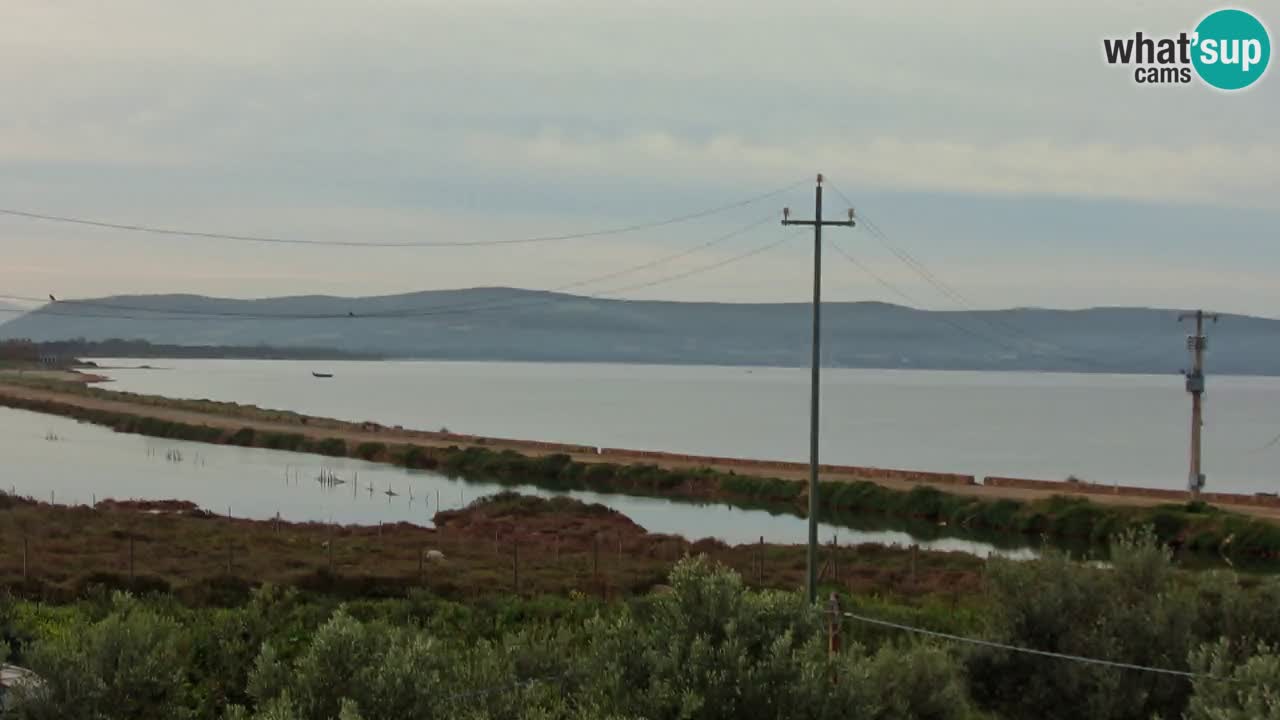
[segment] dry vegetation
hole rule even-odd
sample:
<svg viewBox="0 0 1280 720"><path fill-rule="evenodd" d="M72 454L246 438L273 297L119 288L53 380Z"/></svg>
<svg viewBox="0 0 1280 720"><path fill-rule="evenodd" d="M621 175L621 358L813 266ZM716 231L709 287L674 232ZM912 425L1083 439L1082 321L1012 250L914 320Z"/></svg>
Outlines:
<svg viewBox="0 0 1280 720"><path fill-rule="evenodd" d="M175 502L100 502L96 508L57 506L4 496L0 519L0 585L24 596L63 600L79 597L92 585L140 590L170 590L191 603L234 602L263 581L351 597L401 595L410 587L422 587L444 597L463 598L515 592L525 595L581 593L609 598L647 592L663 582L674 563L687 553L703 553L741 572L751 586L795 589L803 583L804 547L756 544L729 546L710 539L691 544L681 538L648 533L617 512L567 499L544 500L506 493L478 501L466 510L440 513L438 530L407 524L375 526L336 526L227 518ZM869 545L824 550L824 580L854 591L909 597L939 594L953 598L976 591L982 560L960 553L931 553ZM22 577L24 540L28 576ZM443 559L432 559L432 549L443 554ZM130 543L134 559L130 578Z"/></svg>

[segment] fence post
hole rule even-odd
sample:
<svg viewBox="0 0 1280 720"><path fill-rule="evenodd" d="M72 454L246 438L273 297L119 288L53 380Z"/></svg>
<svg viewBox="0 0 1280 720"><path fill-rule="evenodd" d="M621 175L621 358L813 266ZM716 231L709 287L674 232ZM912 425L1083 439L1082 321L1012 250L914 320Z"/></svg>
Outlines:
<svg viewBox="0 0 1280 720"><path fill-rule="evenodd" d="M918 544L913 544L911 547L910 562L910 581L913 587L916 585L916 581L917 557L919 548Z"/></svg>
<svg viewBox="0 0 1280 720"><path fill-rule="evenodd" d="M832 570L832 577L835 584L839 586L840 580L840 573L837 536L833 534L830 553Z"/></svg>
<svg viewBox="0 0 1280 720"><path fill-rule="evenodd" d="M758 583L762 585L763 581L765 558L765 549L763 536L760 536L758 546L758 556L757 579Z"/></svg>
<svg viewBox="0 0 1280 720"><path fill-rule="evenodd" d="M840 635L841 623L841 615L837 593L833 592L829 595L828 608L828 654L830 660L834 660L839 653L841 648L841 639Z"/></svg>
<svg viewBox="0 0 1280 720"><path fill-rule="evenodd" d="M514 535L512 539L513 575L513 586L515 594L518 596L520 592L519 575L519 560L518 543Z"/></svg>
<svg viewBox="0 0 1280 720"><path fill-rule="evenodd" d="M592 568L592 574L593 582L599 583L599 536L598 533L593 535L592 552L593 563Z"/></svg>

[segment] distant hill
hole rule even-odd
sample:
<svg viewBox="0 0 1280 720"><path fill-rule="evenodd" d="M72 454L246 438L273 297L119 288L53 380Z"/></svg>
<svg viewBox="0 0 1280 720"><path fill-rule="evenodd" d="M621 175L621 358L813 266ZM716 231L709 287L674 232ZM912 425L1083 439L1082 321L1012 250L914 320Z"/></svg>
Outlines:
<svg viewBox="0 0 1280 720"><path fill-rule="evenodd" d="M13 319L26 312L26 308L12 303L0 301L0 324Z"/></svg>
<svg viewBox="0 0 1280 720"><path fill-rule="evenodd" d="M90 301L93 305L51 304L0 326L0 338L48 340L131 338L172 345L310 347L410 358L803 366L809 363L811 314L807 304L740 304L610 300L505 288L479 288L360 298L310 296L239 300L183 295L117 296ZM1139 308L1101 308L1068 311L1027 308L993 311L926 311L877 302L824 303L824 365L842 367L1033 370L1174 373L1186 366L1185 327L1176 321L1178 310ZM1214 373L1280 375L1280 320L1231 315L1212 328L1208 365Z"/></svg>
<svg viewBox="0 0 1280 720"><path fill-rule="evenodd" d="M315 347L274 347L267 345L242 346L226 345L211 346L195 345L156 344L141 340L108 339L103 341L75 340L42 341L33 345L42 356L58 358L128 358L271 359L310 360L376 360L383 358L377 354L337 350Z"/></svg>

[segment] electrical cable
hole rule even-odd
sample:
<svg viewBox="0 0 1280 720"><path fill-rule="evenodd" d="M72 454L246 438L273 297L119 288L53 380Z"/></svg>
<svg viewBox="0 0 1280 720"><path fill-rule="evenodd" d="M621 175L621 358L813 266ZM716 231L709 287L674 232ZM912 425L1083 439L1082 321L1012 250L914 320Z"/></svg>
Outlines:
<svg viewBox="0 0 1280 720"><path fill-rule="evenodd" d="M940 632L859 615L849 612L842 612L842 616L859 622L941 639L1001 650L1061 660L1121 669L1182 677L1194 680L1198 679L1230 682L1231 679L1193 672L1128 663L1028 648L963 636Z"/></svg>
<svg viewBox="0 0 1280 720"><path fill-rule="evenodd" d="M1111 363L1102 362L1092 358L1072 355L1065 352L1055 343L1039 338L1019 327L1004 320L988 311L979 310L966 296L945 282L915 257L892 241L875 222L863 214L858 213L860 224L898 259L940 293L972 313L974 318L988 325L998 333L1003 332L1018 336L1021 340L1051 351L1052 356L1098 371L1118 371L1124 366L1118 360ZM1129 355L1122 359L1133 361L1153 361L1165 357L1163 353L1142 352ZM828 181L828 186L852 208L853 202L839 187Z"/></svg>
<svg viewBox="0 0 1280 720"><path fill-rule="evenodd" d="M738 254L684 271L654 279L579 296L529 299L520 301L487 304L465 303L370 313L314 314L195 311L175 309L156 309L87 300L53 300L51 309L40 309L40 314L49 316L170 321L194 319L243 320L333 320L415 318L483 311L514 309L557 302L567 302L585 298L591 299L670 282L717 269L769 250L785 242L785 238ZM568 284L546 292L553 292L609 279L678 259L744 234L774 219L771 214L692 248L627 269ZM143 313L142 315L64 312L58 308L62 305ZM0 295L0 299L39 301L35 298L14 295Z"/></svg>
<svg viewBox="0 0 1280 720"><path fill-rule="evenodd" d="M807 181L797 181L786 186L730 203L659 220L584 232L494 240L454 241L386 242L335 241L238 234L228 234L206 231L166 228L142 224L120 223L80 217L42 213L12 208L0 208L0 214L28 219L147 234L193 238L290 245L351 247L360 248L430 248L503 246L589 238L621 234L662 227L705 217L729 210L753 204L790 191Z"/></svg>

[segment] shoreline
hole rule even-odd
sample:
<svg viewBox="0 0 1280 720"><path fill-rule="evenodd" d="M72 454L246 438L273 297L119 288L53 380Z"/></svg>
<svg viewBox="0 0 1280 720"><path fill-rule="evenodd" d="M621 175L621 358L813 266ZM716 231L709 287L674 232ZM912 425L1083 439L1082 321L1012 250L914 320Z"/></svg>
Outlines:
<svg viewBox="0 0 1280 720"><path fill-rule="evenodd" d="M30 401L70 402L86 409L145 415L156 419L202 425L232 431L250 427L257 431L298 433L317 439L339 437L348 444L373 443L405 443L437 448L477 446L500 452L508 450L535 457L562 453L583 463L646 464L669 470L709 469L725 473L789 480L807 480L809 464L801 462L686 454L411 429L372 422L353 422L226 402L188 400L113 391L97 387L113 381L108 377L76 370L23 372L19 377L65 383L110 397L95 397L46 386L8 382L13 377L0 373L0 405L6 394ZM822 482L867 481L895 491L909 491L925 485L947 493L988 499L1033 502L1059 496L1083 498L1104 505L1148 507L1191 500L1188 491L1120 485L1019 478L831 464L821 464L819 469ZM1233 493L1203 493L1203 500L1235 511L1280 523L1280 496Z"/></svg>
<svg viewBox="0 0 1280 720"><path fill-rule="evenodd" d="M29 368L19 368L0 371L0 385L10 378L46 380L87 386L92 385L100 385L115 382L112 378L77 368L61 369Z"/></svg>
<svg viewBox="0 0 1280 720"><path fill-rule="evenodd" d="M0 405L63 416L129 433L191 441L344 457L442 473L451 477L509 484L530 484L550 490L580 490L723 504L805 516L808 503L807 465L683 455L585 447L392 428L370 422L354 423L210 400L183 400L105 390L84 384L32 379L20 381L0 375ZM822 477L821 511L827 519L879 516L901 523L927 523L955 537L1045 539L1068 546L1102 548L1123 533L1151 528L1163 543L1197 553L1271 560L1280 556L1280 508L1267 504L1214 505L1171 500L1156 493L1138 494L1083 492L1067 483L1041 483L1008 479L988 485L976 484L971 476L921 473L828 465Z"/></svg>
<svg viewBox="0 0 1280 720"><path fill-rule="evenodd" d="M258 362L351 362L558 365L603 366L626 366L656 368L710 368L721 369L809 371L809 364L784 365L760 363L756 364L728 364L721 362L696 362L569 359L468 357L443 356L439 357L399 356L387 356L375 358L313 358L261 357L228 357L208 356L176 357L164 355L152 359L204 361L202 360L244 360ZM837 366L824 366L824 371L865 371L899 373L911 373L915 372L977 374L1002 373L1021 375L1109 376L1120 377L1138 376L1156 378L1170 377L1181 378L1181 373L1161 370L1069 369L946 367L888 365L841 365ZM1280 371L1272 374L1249 372L1217 372L1214 376L1228 378L1253 378L1270 380L1280 378ZM149 359L111 354L87 354L79 356L86 359Z"/></svg>

